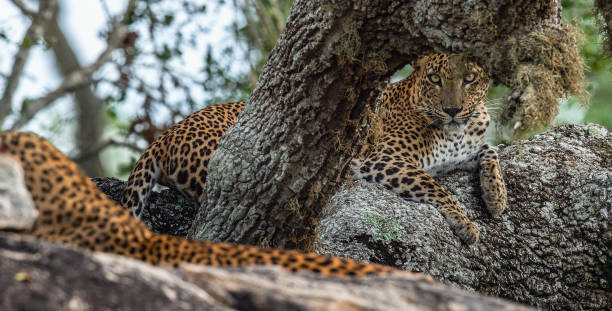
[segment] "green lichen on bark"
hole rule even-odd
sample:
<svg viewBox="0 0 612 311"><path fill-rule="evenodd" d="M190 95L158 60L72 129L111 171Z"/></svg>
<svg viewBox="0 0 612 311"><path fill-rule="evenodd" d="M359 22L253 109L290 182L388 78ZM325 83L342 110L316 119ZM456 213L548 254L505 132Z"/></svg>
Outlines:
<svg viewBox="0 0 612 311"><path fill-rule="evenodd" d="M360 220L371 227L373 236L378 240L382 241L387 244L394 240L399 240L405 237L406 233L403 227L399 223L388 216L380 214L376 212L371 212L369 211L362 214Z"/></svg>
<svg viewBox="0 0 612 311"><path fill-rule="evenodd" d="M346 23L344 31L345 31L344 35L339 44L337 53L340 64L350 64L355 62L359 60L359 55L362 53L361 48L361 40L359 34L359 30L363 22L355 20Z"/></svg>
<svg viewBox="0 0 612 311"><path fill-rule="evenodd" d="M369 52L364 58L362 63L362 67L368 72L372 72L376 74L383 74L389 71L387 66L384 53L380 52Z"/></svg>
<svg viewBox="0 0 612 311"><path fill-rule="evenodd" d="M470 22L470 26L479 29L483 29L483 33L488 34L492 38L498 35L498 27L495 22L495 17L491 11L487 8L485 4L479 2L474 8L474 13Z"/></svg>

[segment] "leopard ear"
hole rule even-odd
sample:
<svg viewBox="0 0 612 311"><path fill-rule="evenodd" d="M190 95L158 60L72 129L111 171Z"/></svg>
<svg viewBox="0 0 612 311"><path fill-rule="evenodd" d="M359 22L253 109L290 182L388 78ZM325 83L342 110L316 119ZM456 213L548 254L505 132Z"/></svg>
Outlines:
<svg viewBox="0 0 612 311"><path fill-rule="evenodd" d="M429 59L433 54L434 53L430 54L423 55L418 58L411 63L411 65L413 68L415 72L417 72L424 68L424 64L428 62Z"/></svg>

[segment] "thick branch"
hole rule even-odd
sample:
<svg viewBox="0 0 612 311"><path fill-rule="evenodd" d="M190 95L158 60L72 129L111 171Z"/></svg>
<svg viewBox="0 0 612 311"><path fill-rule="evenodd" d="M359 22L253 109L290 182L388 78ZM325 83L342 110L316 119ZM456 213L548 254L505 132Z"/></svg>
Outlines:
<svg viewBox="0 0 612 311"><path fill-rule="evenodd" d="M422 310L526 311L534 309L499 299L485 297L413 276L400 275L380 277L346 278L326 278L308 273L296 274L283 271L276 267L261 267L242 269L223 269L201 266L180 267L180 273L118 256L88 252L81 249L31 239L26 237L0 232L0 269L5 277L0 278L0 309L5 310L65 310L69 309L88 310L210 310L214 311L243 310L255 311L288 310L316 311L321 310Z"/></svg>

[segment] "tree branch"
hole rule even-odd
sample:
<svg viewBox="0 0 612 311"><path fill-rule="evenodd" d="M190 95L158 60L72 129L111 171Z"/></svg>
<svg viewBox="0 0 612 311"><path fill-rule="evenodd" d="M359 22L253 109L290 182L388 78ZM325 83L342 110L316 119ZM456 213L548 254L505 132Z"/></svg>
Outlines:
<svg viewBox="0 0 612 311"><path fill-rule="evenodd" d="M23 14L32 17L36 15L37 14L36 12L31 10L20 0L11 0L11 1L22 13Z"/></svg>
<svg viewBox="0 0 612 311"><path fill-rule="evenodd" d="M20 113L21 118L11 126L11 130L15 130L21 127L31 120L37 113L47 107L56 100L68 93L95 82L93 75L98 69L108 62L113 51L121 46L123 40L128 31L127 26L119 21L114 21L112 31L108 34L107 45L105 49L92 64L78 69L72 73L68 74L60 86L46 95L29 103L23 107Z"/></svg>
<svg viewBox="0 0 612 311"><path fill-rule="evenodd" d="M17 0L13 0L13 3L25 14L32 17L32 22L30 26L27 30L16 54L15 55L13 64L10 75L6 78L6 85L0 103L0 125L3 125L5 119L11 111L12 101L14 93L18 86L23 73L24 68L30 54L31 47L35 44L36 40L44 35L46 26L51 20L58 10L57 0L40 1L38 13L34 13L26 8L22 2Z"/></svg>
<svg viewBox="0 0 612 311"><path fill-rule="evenodd" d="M551 63L543 55L545 50L561 57L575 57L575 44L570 35L559 28L560 1L543 0L508 3L502 0L465 2L459 6L453 0L385 1L359 1L347 0L321 1L295 0L287 23L264 68L259 80L238 120L224 135L210 160L206 184L207 202L200 209L189 235L191 239L232 241L249 244L311 249L315 229L323 206L340 184L347 165L363 142L364 131L360 131L360 125L370 125L365 112L372 108L391 74L420 55L436 50L448 53L463 53L480 63L495 80L523 90L533 80L525 79L522 84L515 83L522 64ZM541 84L539 90L567 90L553 79L562 76L569 82L580 78L555 67L539 76L548 78L549 84ZM511 43L527 36L534 40L513 47ZM582 72L582 62L571 63ZM555 98L544 103L557 106Z"/></svg>
<svg viewBox="0 0 612 311"><path fill-rule="evenodd" d="M138 153L142 153L143 149L132 143L114 140L115 139L109 139L98 144L98 145L84 153L82 153L76 157L71 158L73 161L78 162L88 159L95 156L105 149L109 147L114 146L124 147L134 151Z"/></svg>

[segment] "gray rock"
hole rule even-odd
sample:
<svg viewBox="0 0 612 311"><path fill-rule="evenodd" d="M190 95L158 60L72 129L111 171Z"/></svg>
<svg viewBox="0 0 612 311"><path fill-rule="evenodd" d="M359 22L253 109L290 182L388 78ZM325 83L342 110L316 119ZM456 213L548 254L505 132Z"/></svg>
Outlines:
<svg viewBox="0 0 612 311"><path fill-rule="evenodd" d="M344 187L330 200L325 217L318 228L316 252L386 264L411 271L418 271L432 275L434 279L489 295L503 297L544 308L555 310L609 309L612 304L610 292L610 247L612 240L609 215L612 204L612 135L598 124L560 126L518 144L498 146L509 197L507 210L497 219L492 219L484 207L476 174L458 171L439 179L458 201L469 218L477 223L481 231L481 241L473 246L462 245L434 206L406 201L381 186L364 182Z"/></svg>
<svg viewBox="0 0 612 311"><path fill-rule="evenodd" d="M143 211L142 218L150 229L155 232L180 236L186 236L193 220L197 212L197 204L193 199L185 196L175 189L162 187L158 188L165 188L160 192L153 191L151 197L151 207ZM93 183L99 188L111 199L120 205L120 200L125 187L124 181L111 177L106 178L92 178Z"/></svg>
<svg viewBox="0 0 612 311"><path fill-rule="evenodd" d="M25 185L23 171L19 163L11 158L0 155L0 229L27 230L32 227L38 214L30 195Z"/></svg>

